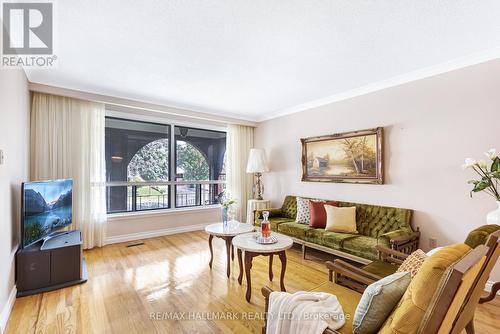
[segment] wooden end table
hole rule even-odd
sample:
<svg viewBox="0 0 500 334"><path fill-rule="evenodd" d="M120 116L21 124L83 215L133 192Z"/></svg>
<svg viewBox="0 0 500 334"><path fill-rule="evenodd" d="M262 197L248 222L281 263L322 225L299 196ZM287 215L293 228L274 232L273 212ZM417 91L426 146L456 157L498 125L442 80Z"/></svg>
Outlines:
<svg viewBox="0 0 500 334"><path fill-rule="evenodd" d="M254 232L254 226L249 224L242 223L235 221L230 221L226 227L223 226L223 223L217 223L209 225L205 227L205 231L209 234L209 239L208 239L211 257L209 263L209 267L212 268L213 258L213 252L212 241L214 236L225 240L227 256L227 277L230 278L230 265L231 257L234 261L234 249L232 249L231 244L233 238L238 235L245 233Z"/></svg>
<svg viewBox="0 0 500 334"><path fill-rule="evenodd" d="M292 247L293 243L292 239L281 234L273 233L273 236L277 237L278 242L273 244L258 244L255 239L256 233L246 233L248 234L237 235L232 241L233 246L237 248L237 252L240 272L237 283L242 284L243 270L243 266L242 251L244 251L244 267L247 284L246 295L247 302L250 302L251 294L251 275L250 271L252 267L252 261L255 256L269 256L269 280L273 280L272 264L274 255L279 256L281 264L280 285L281 291L286 291L284 284L284 279L286 268L286 250Z"/></svg>

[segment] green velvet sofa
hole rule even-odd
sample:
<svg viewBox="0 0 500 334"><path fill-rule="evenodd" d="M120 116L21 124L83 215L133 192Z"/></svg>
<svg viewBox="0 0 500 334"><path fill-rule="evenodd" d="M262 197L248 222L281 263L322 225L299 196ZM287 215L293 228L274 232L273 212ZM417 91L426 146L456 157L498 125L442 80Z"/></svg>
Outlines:
<svg viewBox="0 0 500 334"><path fill-rule="evenodd" d="M414 231L411 225L412 210L406 209L345 202L338 202L341 207L356 206L356 219L358 234L340 233L326 231L321 228L312 228L307 225L295 222L297 211L296 196L286 196L282 207L267 209L272 230L292 237L295 243L301 244L304 258L307 248L313 248L361 263L367 263L378 258L376 245L380 244L408 254L417 249L420 235L420 231ZM256 210L255 215L255 224L259 226L262 219L262 210Z"/></svg>

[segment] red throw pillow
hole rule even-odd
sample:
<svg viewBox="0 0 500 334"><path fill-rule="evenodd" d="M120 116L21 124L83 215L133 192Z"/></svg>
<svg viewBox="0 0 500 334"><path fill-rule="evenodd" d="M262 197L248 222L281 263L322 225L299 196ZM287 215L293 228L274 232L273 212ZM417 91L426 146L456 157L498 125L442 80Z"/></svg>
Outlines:
<svg viewBox="0 0 500 334"><path fill-rule="evenodd" d="M339 203L335 201L309 201L310 215L310 222L309 226L315 228L326 228L326 212L324 206L325 205L339 206Z"/></svg>

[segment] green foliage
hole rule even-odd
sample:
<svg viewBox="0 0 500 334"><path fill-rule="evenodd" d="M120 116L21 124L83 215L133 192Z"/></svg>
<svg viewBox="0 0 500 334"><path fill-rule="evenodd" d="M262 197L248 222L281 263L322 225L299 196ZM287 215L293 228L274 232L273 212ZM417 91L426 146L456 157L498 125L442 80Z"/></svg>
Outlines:
<svg viewBox="0 0 500 334"><path fill-rule="evenodd" d="M475 180L472 182L474 185L474 189L473 187L472 192L479 192L484 190L490 186L491 184L490 180L483 177L483 179L479 181Z"/></svg>
<svg viewBox="0 0 500 334"><path fill-rule="evenodd" d="M237 203L237 201L235 199L231 198L230 194L225 191L218 195L218 200L222 207L227 209L231 207L232 205Z"/></svg>
<svg viewBox="0 0 500 334"><path fill-rule="evenodd" d="M496 153L495 149L492 149L485 153L492 161L490 168L489 169L486 162L481 160L479 161L469 158L465 160L464 168L470 168L474 170L481 178L477 180L471 180L467 183L474 185L469 195L472 197L473 193L477 193L483 191L493 197L498 201L500 201L499 185L500 175L500 157Z"/></svg>
<svg viewBox="0 0 500 334"><path fill-rule="evenodd" d="M152 142L146 145L137 152L128 165L128 177L129 181L139 181L138 178L139 178L145 181L164 181L168 180L169 163L168 154L168 139L161 139Z"/></svg>
<svg viewBox="0 0 500 334"><path fill-rule="evenodd" d="M182 141L178 141L176 151L177 149L177 167L183 171L183 179L188 181L197 180L209 180L209 167L206 159L202 153L198 149L192 145L186 142Z"/></svg>
<svg viewBox="0 0 500 334"><path fill-rule="evenodd" d="M498 157L496 157L493 161L493 162L490 169L491 172L500 172L500 158Z"/></svg>
<svg viewBox="0 0 500 334"><path fill-rule="evenodd" d="M128 165L128 181L168 181L169 164L168 139L160 139L146 145L137 152ZM195 146L183 141L177 141L177 168L183 172L183 179L188 181L195 180L209 180L209 166L203 154ZM163 193L162 189L157 189L159 193Z"/></svg>

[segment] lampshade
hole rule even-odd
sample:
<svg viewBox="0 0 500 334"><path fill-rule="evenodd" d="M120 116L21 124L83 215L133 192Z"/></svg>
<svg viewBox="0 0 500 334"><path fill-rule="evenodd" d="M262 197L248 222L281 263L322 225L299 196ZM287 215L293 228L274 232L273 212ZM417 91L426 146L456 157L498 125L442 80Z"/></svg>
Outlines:
<svg viewBox="0 0 500 334"><path fill-rule="evenodd" d="M267 165L267 161L265 151L264 149L257 149L253 148L250 150L246 171L248 173L259 173L268 172L269 170L268 166Z"/></svg>

